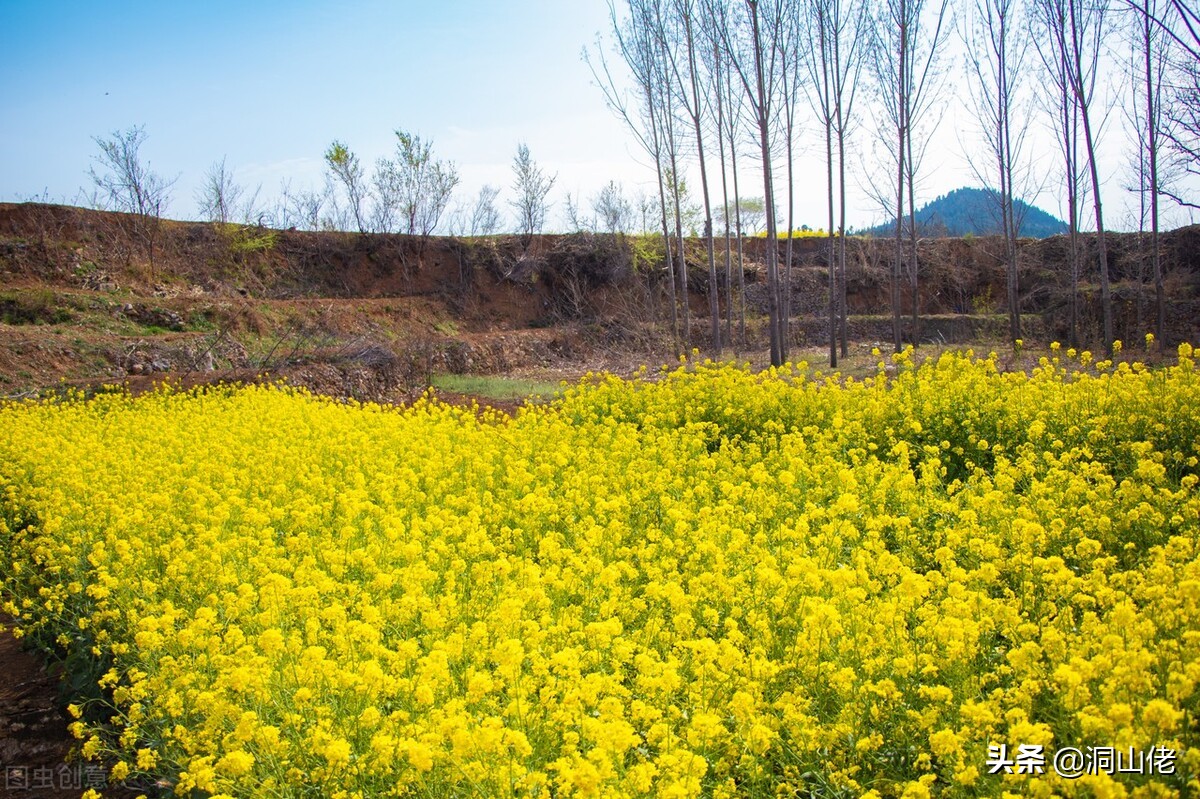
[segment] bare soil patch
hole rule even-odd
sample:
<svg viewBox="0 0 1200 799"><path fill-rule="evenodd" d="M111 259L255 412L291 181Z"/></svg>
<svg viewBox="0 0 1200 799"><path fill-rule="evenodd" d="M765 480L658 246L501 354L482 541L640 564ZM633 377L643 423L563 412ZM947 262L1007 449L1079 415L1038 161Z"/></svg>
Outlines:
<svg viewBox="0 0 1200 799"><path fill-rule="evenodd" d="M83 763L73 755L77 742L69 731L70 718L60 697L59 681L50 671L40 656L24 648L5 623L6 629L0 633L0 711L0 797L23 799L76 799L88 788L102 789L105 796L120 799L137 796L141 793L125 787L105 788L105 771L97 765Z"/></svg>

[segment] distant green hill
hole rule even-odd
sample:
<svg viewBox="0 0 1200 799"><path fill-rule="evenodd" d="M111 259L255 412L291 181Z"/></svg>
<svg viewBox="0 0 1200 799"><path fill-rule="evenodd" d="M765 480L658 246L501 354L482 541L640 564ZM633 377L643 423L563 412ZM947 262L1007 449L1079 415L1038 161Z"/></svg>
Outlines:
<svg viewBox="0 0 1200 799"><path fill-rule="evenodd" d="M921 236L1001 235L1001 229L998 203L992 191L975 188L960 188L934 200L917 210L915 214ZM1038 208L1016 200L1016 211L1021 222L1019 233L1022 237L1043 238L1068 232L1067 224ZM894 222L867 229L864 233L879 237L891 235L894 230Z"/></svg>

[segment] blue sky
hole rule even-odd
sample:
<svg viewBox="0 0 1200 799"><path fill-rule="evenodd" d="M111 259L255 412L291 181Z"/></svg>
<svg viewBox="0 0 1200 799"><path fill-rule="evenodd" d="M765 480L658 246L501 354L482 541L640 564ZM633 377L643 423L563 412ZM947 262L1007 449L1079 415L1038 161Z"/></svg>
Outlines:
<svg viewBox="0 0 1200 799"><path fill-rule="evenodd" d="M433 139L435 154L458 164L463 202L485 182L507 188L512 179L510 164L518 142L526 140L536 161L559 175L555 195L570 191L589 196L611 177L630 186L651 176L634 158L636 146L608 111L580 52L609 21L605 2L561 2L557 0L321 3L317 2L22 2L0 0L0 200L23 200L46 191L52 201L73 200L97 149L91 137L142 124L149 136L142 152L156 172L178 178L170 215L195 216L194 192L209 165L225 156L239 182L273 194L284 177L297 186L319 186L323 164L320 155L334 138L344 141L369 165L392 149L396 127Z"/></svg>
<svg viewBox="0 0 1200 799"><path fill-rule="evenodd" d="M448 0L428 3L399 0L214 2L85 2L0 0L0 201L20 201L44 195L51 201L76 202L97 149L92 137L143 124L148 137L142 153L157 173L178 178L168 216L196 218L195 194L207 168L224 157L239 183L271 199L285 178L296 188L320 188L323 169L322 154L334 138L345 142L369 166L392 150L396 127L433 139L436 156L456 162L462 181L455 198L466 206L484 183L500 186L502 203L512 182L511 161L519 141L527 142L536 161L557 177L550 227L561 227L566 191L586 202L610 178L622 183L628 194L653 190L653 174L632 138L607 109L580 52L610 25L606 0ZM948 100L937 144L929 149L923 199L975 182L965 161L971 123L962 103ZM822 224L824 183L817 133L811 130L798 154L797 223ZM1123 133L1108 136L1107 201L1114 224L1126 199L1119 170ZM853 188L851 223L865 225L882 218L862 190ZM1057 202L1046 194L1038 203L1055 214ZM1036 146L1052 155L1048 141Z"/></svg>

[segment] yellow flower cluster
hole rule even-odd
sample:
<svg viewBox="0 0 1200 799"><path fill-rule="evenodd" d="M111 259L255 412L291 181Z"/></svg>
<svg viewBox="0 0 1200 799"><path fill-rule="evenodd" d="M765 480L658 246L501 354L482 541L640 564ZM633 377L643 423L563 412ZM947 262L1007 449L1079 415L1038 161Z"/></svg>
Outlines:
<svg viewBox="0 0 1200 799"><path fill-rule="evenodd" d="M812 373L803 365L758 374L728 365L688 364L650 380L587 379L556 403L507 416L424 401L406 410L333 402L281 387L222 388L0 406L0 589L18 631L63 657L80 691L72 710L84 755L105 762L114 778L165 780L181 796L820 796L1172 796L1200 792L1200 495L1200 376L1186 347L1171 368L1049 358L1030 374L1001 374L996 359L952 354L914 366L909 352L896 356L897 373L860 381ZM1175 749L1175 774L988 774L992 744Z"/></svg>
<svg viewBox="0 0 1200 799"><path fill-rule="evenodd" d="M790 234L790 238L800 239L828 238L829 234L823 229L816 229L802 228L800 229L793 229ZM779 230L776 237L781 240L787 240L789 236L788 230ZM767 231L761 231L753 235L754 237L766 239L767 235ZM835 232L833 237L837 237L837 232Z"/></svg>

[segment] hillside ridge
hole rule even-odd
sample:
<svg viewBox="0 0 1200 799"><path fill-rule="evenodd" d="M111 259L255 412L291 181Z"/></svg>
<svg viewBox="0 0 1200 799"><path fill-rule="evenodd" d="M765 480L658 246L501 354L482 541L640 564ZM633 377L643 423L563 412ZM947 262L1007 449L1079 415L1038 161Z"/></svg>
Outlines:
<svg viewBox="0 0 1200 799"><path fill-rule="evenodd" d="M927 203L915 212L919 234L925 236L986 236L1002 234L997 192L986 189L962 186ZM1028 238L1043 238L1068 233L1067 224L1043 210L1016 198L1014 202L1015 213L1020 223L1018 236ZM875 226L866 231L871 235L884 236L893 235L895 221ZM909 217L904 216L904 224L908 224Z"/></svg>
<svg viewBox="0 0 1200 799"><path fill-rule="evenodd" d="M524 244L518 236L463 238L302 231L164 220L155 225L151 249L135 217L68 206L0 203L0 396L27 396L59 384L148 383L168 376L188 383L278 375L337 397L384 398L421 394L434 374L517 374L558 382L598 370L633 372L639 365L669 363L682 352L708 349L706 256L703 240L685 240L691 328L672 341L668 273L659 237L582 233L538 236ZM929 238L919 242L921 323L919 343L1002 341L1005 311L1002 241L997 237ZM849 237L847 287L850 338L867 363L872 346L890 339L891 247L886 239ZM1029 341L1066 340L1069 247L1063 236L1021 242L1022 315ZM792 343L801 357L819 361L827 337L827 238L796 239L791 267ZM766 352L765 239L745 239L745 293L739 294L736 260L731 266L733 295L719 264L722 319L734 323L723 353L754 361ZM1200 227L1176 230L1162 237L1171 339L1200 339ZM1110 261L1118 336L1140 341L1151 319L1146 240L1126 233L1110 240ZM1086 338L1097 328L1098 295L1093 255L1081 273L1080 320ZM906 281L901 296L906 315L911 301ZM745 338L737 315L746 307Z"/></svg>

